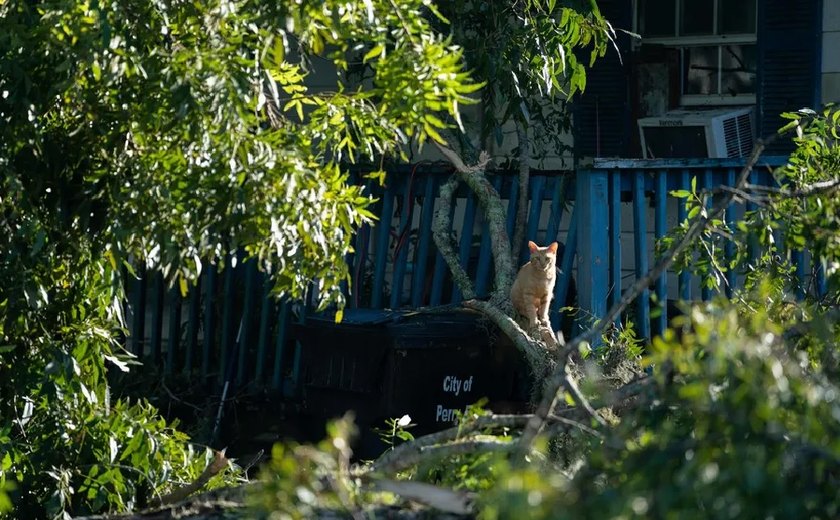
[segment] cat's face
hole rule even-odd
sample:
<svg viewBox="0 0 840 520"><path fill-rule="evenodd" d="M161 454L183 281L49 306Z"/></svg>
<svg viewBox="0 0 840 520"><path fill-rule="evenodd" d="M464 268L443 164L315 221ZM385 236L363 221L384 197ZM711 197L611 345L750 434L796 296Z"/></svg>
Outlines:
<svg viewBox="0 0 840 520"><path fill-rule="evenodd" d="M547 270L553 268L556 262L556 254L558 246L558 242L554 242L550 245L546 247L541 247L534 243L529 241L528 245L531 255L531 263L540 269Z"/></svg>

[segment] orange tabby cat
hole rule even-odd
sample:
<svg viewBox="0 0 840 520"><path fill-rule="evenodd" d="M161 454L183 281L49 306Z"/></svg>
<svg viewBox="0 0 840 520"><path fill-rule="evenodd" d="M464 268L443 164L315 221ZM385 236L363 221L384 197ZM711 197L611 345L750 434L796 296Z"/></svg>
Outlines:
<svg viewBox="0 0 840 520"><path fill-rule="evenodd" d="M531 328L535 327L538 321L549 327L548 311L550 302L552 298L556 277L555 269L558 244L557 241L546 247L540 247L529 240L528 244L531 254L530 261L521 267L511 289L511 300L514 307L519 314L527 318Z"/></svg>

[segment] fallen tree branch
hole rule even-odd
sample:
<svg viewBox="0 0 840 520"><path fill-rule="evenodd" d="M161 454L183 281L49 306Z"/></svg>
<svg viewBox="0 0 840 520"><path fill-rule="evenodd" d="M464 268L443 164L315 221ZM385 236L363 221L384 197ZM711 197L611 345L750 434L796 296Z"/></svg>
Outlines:
<svg viewBox="0 0 840 520"><path fill-rule="evenodd" d="M791 190L784 188L780 188L773 186L765 186L750 184L745 184L745 189L753 191L758 191L776 194L785 197L804 197L818 194L829 193L840 188L840 177L828 180L817 182L795 190Z"/></svg>
<svg viewBox="0 0 840 520"><path fill-rule="evenodd" d="M441 153L455 168L459 172L468 174L481 172L485 170L490 161L490 157L485 152L481 152L478 163L472 166L467 166L457 152L445 145L441 144L437 141L433 141L435 145Z"/></svg>
<svg viewBox="0 0 840 520"><path fill-rule="evenodd" d="M250 482L233 487L218 488L192 496L185 500L164 506L160 506L142 511L122 514L100 514L81 517L74 517L74 520L164 520L187 519L204 519L202 520L229 518L241 512L247 507L247 498L262 491L262 482Z"/></svg>
<svg viewBox="0 0 840 520"><path fill-rule="evenodd" d="M506 210L498 193L483 173L489 161L489 156L484 151L480 155L479 162L471 167L467 166L454 150L435 141L436 148L454 165L456 172L456 177L467 185L474 193L482 210L490 232L495 271L494 301L500 301L506 299L513 281L514 265L509 238L506 228Z"/></svg>
<svg viewBox="0 0 840 520"><path fill-rule="evenodd" d="M735 196L734 192L728 192L707 212L701 212L698 219L693 222L681 240L677 241L662 255L660 259L647 273L624 292L621 299L589 330L568 343L562 350L558 364L548 383L546 391L536 410L533 418L529 422L519 440L520 447L517 451L521 453L527 452L537 435L541 432L552 409L557 400L560 389L567 385L566 365L569 356L585 342L590 343L602 334L611 323L657 278L673 264L676 257L686 250L706 227L710 221L717 219L731 203ZM766 145L776 137L772 137L765 141L758 141L748 161L740 173L735 189L742 189Z"/></svg>
<svg viewBox="0 0 840 520"><path fill-rule="evenodd" d="M565 367L566 375L563 379L563 383L572 398L586 413L589 417L593 419L601 426L606 426L606 423L602 417L598 415L593 407L582 393L569 372L567 363Z"/></svg>
<svg viewBox="0 0 840 520"><path fill-rule="evenodd" d="M450 234L451 224L451 212L455 194L459 181L457 177L452 177L440 187L438 207L434 216L433 229L433 239L438 249L449 268L454 281L465 299L470 299L475 297L472 283L464 268L460 265L460 261L452 243Z"/></svg>
<svg viewBox="0 0 840 520"><path fill-rule="evenodd" d="M477 431L496 428L519 428L526 424L531 415L489 415L477 417L473 420L466 421L457 426L444 430L419 437L409 442L401 444L384 453L373 464L372 471L379 471L379 468L389 466L410 452L429 446L448 443L467 436Z"/></svg>
<svg viewBox="0 0 840 520"><path fill-rule="evenodd" d="M406 458L413 458L418 453L430 447L438 445L448 446L458 441L466 443L468 437L477 432L491 430L523 428L534 415L528 414L500 414L481 416L465 421L457 426L444 430L419 437L411 441L397 446L381 455L370 468L361 468L354 472L357 476L373 473L388 473L388 468L392 468ZM556 423L563 429L575 428L598 437L604 437L601 433L572 418L551 414L548 419L550 423ZM509 443L500 443L504 450L509 449Z"/></svg>
<svg viewBox="0 0 840 520"><path fill-rule="evenodd" d="M478 300L467 300L462 303L464 307L479 311L489 318L500 330L512 340L514 344L525 356L536 378L551 371L553 367L548 353L540 343L535 341L520 327L518 323L496 306L490 302Z"/></svg>
<svg viewBox="0 0 840 520"><path fill-rule="evenodd" d="M224 450L219 451L215 451L213 460L195 481L177 488L171 492L156 498L150 501L150 506L155 507L170 504L184 500L189 496L205 487L210 480L212 478L223 470L228 464L229 460L225 457Z"/></svg>
<svg viewBox="0 0 840 520"><path fill-rule="evenodd" d="M473 514L473 497L471 493L448 489L421 482L403 480L377 479L371 482L373 487L379 490L394 493L402 497L434 508L444 512L461 515Z"/></svg>
<svg viewBox="0 0 840 520"><path fill-rule="evenodd" d="M567 431L571 428L575 428L594 436L603 439L604 435L600 432L578 421L552 414L550 414L548 418L548 422L553 424L549 427L553 430L560 430Z"/></svg>
<svg viewBox="0 0 840 520"><path fill-rule="evenodd" d="M443 444L424 445L412 442L406 443L400 446L407 446L396 456L382 457L373 464L371 471L375 473L386 474L394 474L411 468L420 463L460 455L487 452L506 452L514 448L515 444L509 441L502 441L489 438L485 439L465 439Z"/></svg>

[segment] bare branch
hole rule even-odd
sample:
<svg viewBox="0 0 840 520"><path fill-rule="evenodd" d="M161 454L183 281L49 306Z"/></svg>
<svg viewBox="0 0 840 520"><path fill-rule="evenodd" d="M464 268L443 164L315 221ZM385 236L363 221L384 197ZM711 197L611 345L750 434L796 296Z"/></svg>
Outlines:
<svg viewBox="0 0 840 520"><path fill-rule="evenodd" d="M552 427L553 430L556 429L568 430L570 428L575 428L599 438L603 439L605 435L589 427L578 421L552 414L550 414L548 418L548 422L555 423Z"/></svg>
<svg viewBox="0 0 840 520"><path fill-rule="evenodd" d="M469 276L461 265L458 256L455 251L450 235L451 223L451 210L454 199L454 194L459 182L458 177L452 177L440 187L439 204L435 214L433 225L433 239L438 249L448 266L455 282L463 295L467 299L475 297L473 286Z"/></svg>
<svg viewBox="0 0 840 520"><path fill-rule="evenodd" d="M795 190L791 190L784 188L780 188L773 186L765 186L750 184L745 184L745 190L774 193L784 197L803 197L831 192L840 188L840 178L836 178L814 183Z"/></svg>
<svg viewBox="0 0 840 520"><path fill-rule="evenodd" d="M171 492L165 495L156 498L150 502L150 507L155 507L163 505L170 504L183 500L189 496L205 487L210 479L227 467L229 460L225 457L224 450L214 452L214 458L201 474L195 481L175 489Z"/></svg>
<svg viewBox="0 0 840 520"><path fill-rule="evenodd" d="M590 417L603 427L606 423L602 417L598 415L593 407L583 395L569 372L568 365L566 365L566 377L563 378L563 383L566 388L574 400L587 414Z"/></svg>
<svg viewBox="0 0 840 520"><path fill-rule="evenodd" d="M456 169L456 177L465 183L474 193L484 214L492 238L491 243L494 261L495 273L495 292L498 300L506 298L513 282L514 266L508 234L506 228L506 211L498 193L483 173L489 161L489 155L485 152L481 152L479 162L473 166L467 166L457 153L448 147L435 142L436 147L453 165Z"/></svg>
<svg viewBox="0 0 840 520"><path fill-rule="evenodd" d="M372 485L377 489L397 494L405 498L434 508L444 512L462 515L467 515L473 513L472 500L471 494L463 491L457 491L421 482L401 480L383 479L372 480Z"/></svg>
<svg viewBox="0 0 840 520"><path fill-rule="evenodd" d="M482 151L479 158L479 162L472 166L467 166L458 154L457 152L445 145L438 143L437 141L433 141L435 145L441 153L455 168L460 173L472 173L483 172L486 168L490 161L490 157L486 152Z"/></svg>
<svg viewBox="0 0 840 520"><path fill-rule="evenodd" d="M748 192L746 186L744 190L743 190L723 185L712 191L716 193L727 192L733 193L735 196L733 200L740 201L750 202L758 206L766 207L768 200L766 196L762 195L755 195Z"/></svg>
<svg viewBox="0 0 840 520"><path fill-rule="evenodd" d="M504 452L509 451L516 445L512 442L488 438L484 439L465 439L445 444L423 445L410 442L400 446L407 446L398 457L393 456L380 458L372 467L372 472L386 474L394 474L411 468L420 463L460 455L487 452Z"/></svg>
<svg viewBox="0 0 840 520"><path fill-rule="evenodd" d="M376 472L379 467L388 467L396 460L400 459L406 454L428 446L450 443L458 439L462 439L476 432L490 429L511 428L519 428L524 427L531 415L509 415L503 414L481 416L471 420L467 420L456 426L448 429L418 437L411 441L399 445L381 455L379 459L374 463L372 470Z"/></svg>

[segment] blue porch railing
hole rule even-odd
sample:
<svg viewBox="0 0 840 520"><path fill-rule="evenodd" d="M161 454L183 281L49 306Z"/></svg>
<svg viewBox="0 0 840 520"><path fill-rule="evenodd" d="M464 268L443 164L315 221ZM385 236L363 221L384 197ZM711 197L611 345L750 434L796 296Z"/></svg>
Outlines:
<svg viewBox="0 0 840 520"><path fill-rule="evenodd" d="M689 190L694 178L698 189L708 189L723 185L734 186L738 175L746 163L745 159L673 159L651 160L627 159L598 159L591 167L579 170L576 176L579 235L588 239L579 243L577 263L578 298L581 309L595 318L605 315L608 307L616 304L621 298L622 291L647 272L654 259L654 243L687 217L684 200L670 196L672 190ZM648 289L636 299L634 323L640 335L646 338L665 329L668 321L668 300L708 300L714 294L687 270L680 273L663 273L655 282L653 289L657 306L655 316L651 318L651 295ZM751 183L769 185L775 183L771 171L785 163L786 157L766 157L756 164L749 179ZM754 207L735 204L727 210L724 219L732 224ZM792 257L801 278L806 276L806 258L803 251L793 251ZM741 281L738 268L726 272L726 290L729 294ZM725 245L724 255L730 260L735 253L731 243Z"/></svg>
<svg viewBox="0 0 840 520"><path fill-rule="evenodd" d="M685 217L685 208L668 193L676 189L688 189L694 176L699 188L733 183L744 160L596 160L592 166L573 173L534 172L530 182L527 239L545 244L558 239L564 246L552 314L555 329L563 325L564 317L556 309L570 302L574 282L583 319L598 318L620 298L621 289L646 272L653 259L653 243ZM187 376L207 384L232 383L239 387L288 395L298 390L300 347L292 332L292 321L305 318L302 304L271 298L268 281L252 262L240 263L219 273L214 266L207 266L194 290L184 300L177 290L167 289L160 274L142 272L129 290L130 326L128 349L172 376ZM430 236L439 185L452 173L446 166L422 164L390 171L385 188L369 182L369 189L378 199L374 211L380 218L375 226L362 226L355 238L355 252L346 259L351 268L353 292L349 294L346 320L367 309L396 309L456 303L462 298ZM460 260L473 281L479 298L487 296L492 289L493 269L489 234L474 196L465 189L457 194L452 231ZM657 300L711 298L712 294L688 273L666 273L656 281L652 290ZM640 295L633 310L636 327L645 338L664 329L669 318L664 304L651 320L651 294ZM509 208L508 233L512 235L518 188L516 176L498 173L489 177ZM783 163L783 157L760 160L750 180L756 184L772 182L771 169ZM806 256L797 251L793 256L804 278L807 270ZM726 213L726 219L733 222L749 207L736 207ZM731 288L740 283L737 271L727 274ZM527 248L520 250L520 264L526 260Z"/></svg>

